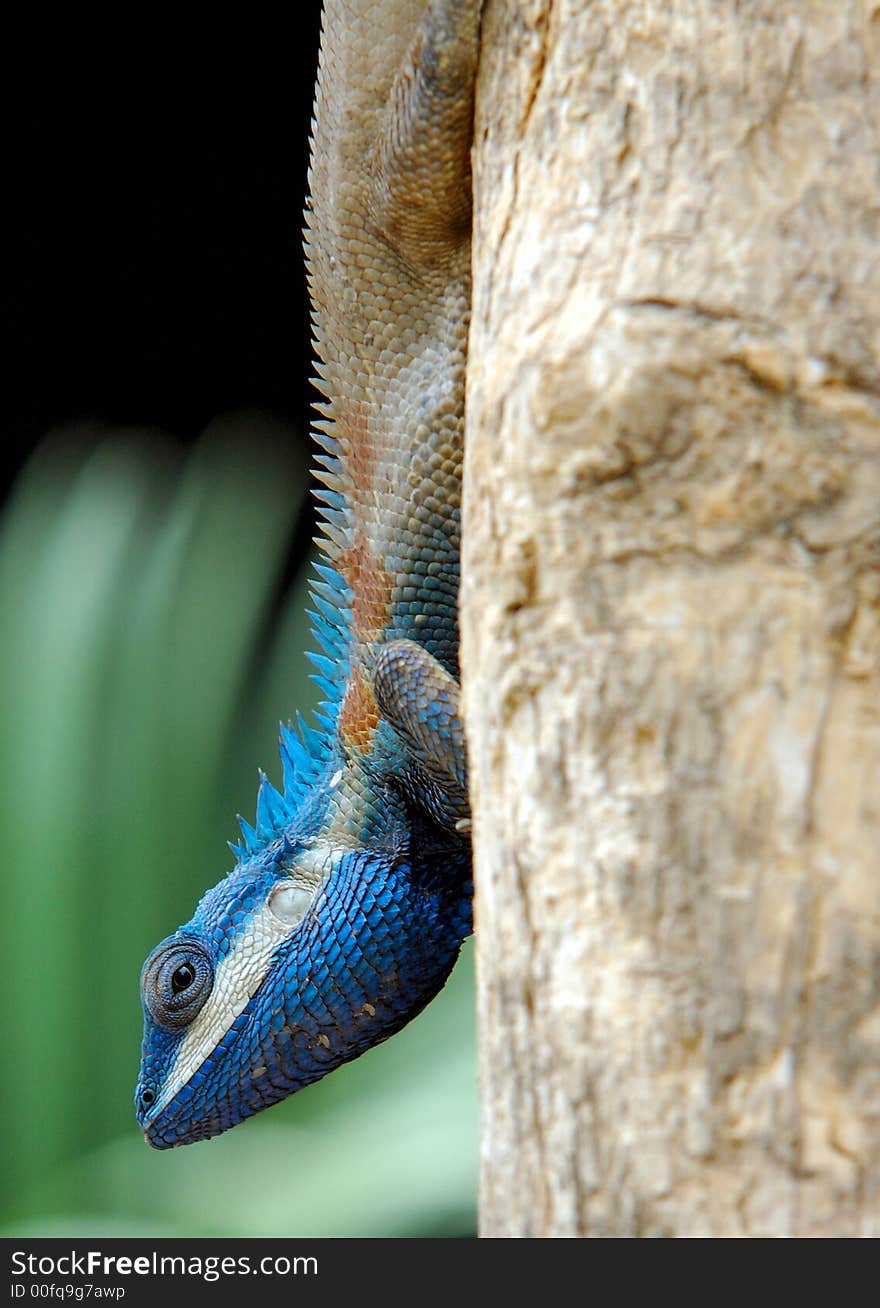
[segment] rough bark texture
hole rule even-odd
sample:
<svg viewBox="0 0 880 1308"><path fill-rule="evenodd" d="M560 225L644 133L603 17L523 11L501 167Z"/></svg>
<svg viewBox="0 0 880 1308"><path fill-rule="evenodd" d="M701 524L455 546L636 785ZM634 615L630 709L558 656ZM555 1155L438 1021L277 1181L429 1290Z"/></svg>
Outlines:
<svg viewBox="0 0 880 1308"><path fill-rule="evenodd" d="M880 1235L880 149L880 8L867 0L489 0L485 14L475 162L475 288L469 376L463 607L464 672L475 817L482 1078L482 1230L485 1235Z"/></svg>

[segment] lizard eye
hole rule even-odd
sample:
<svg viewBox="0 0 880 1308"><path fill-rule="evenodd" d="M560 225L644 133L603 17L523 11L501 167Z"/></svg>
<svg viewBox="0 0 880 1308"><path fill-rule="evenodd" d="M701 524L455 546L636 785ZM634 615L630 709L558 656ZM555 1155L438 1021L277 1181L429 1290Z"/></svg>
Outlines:
<svg viewBox="0 0 880 1308"><path fill-rule="evenodd" d="M195 971L187 962L177 967L172 974L171 979L172 993L177 994L189 988L193 983L196 977Z"/></svg>
<svg viewBox="0 0 880 1308"><path fill-rule="evenodd" d="M142 992L145 1005L156 1022L167 1030L176 1031L190 1024L203 1006L213 986L213 965L207 953L201 945L191 940L176 940L159 946L145 964L142 982Z"/></svg>

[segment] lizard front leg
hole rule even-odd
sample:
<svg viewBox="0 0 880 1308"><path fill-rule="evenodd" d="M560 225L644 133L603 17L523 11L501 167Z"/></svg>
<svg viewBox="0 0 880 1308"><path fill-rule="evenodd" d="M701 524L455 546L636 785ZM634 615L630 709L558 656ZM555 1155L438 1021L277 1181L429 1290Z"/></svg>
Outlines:
<svg viewBox="0 0 880 1308"><path fill-rule="evenodd" d="M374 689L379 709L403 741L407 755L404 782L410 798L440 826L465 834L470 828L464 732L459 715L459 685L443 666L414 641L396 640L383 646L378 656L374 673Z"/></svg>

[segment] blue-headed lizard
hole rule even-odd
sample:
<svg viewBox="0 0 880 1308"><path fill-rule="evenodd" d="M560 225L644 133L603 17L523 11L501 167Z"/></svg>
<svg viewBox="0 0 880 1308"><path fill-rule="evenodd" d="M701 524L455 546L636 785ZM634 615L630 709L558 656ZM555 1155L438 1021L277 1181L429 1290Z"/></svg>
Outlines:
<svg viewBox="0 0 880 1308"><path fill-rule="evenodd" d="M458 715L457 606L464 383L469 305L470 145L480 0L327 0L323 17L306 220L306 247L320 388L327 400L315 431L324 556L311 587L318 677L326 699L313 727L281 728L282 792L261 777L254 828L243 821L234 870L202 898L191 920L152 951L140 976L145 1024L135 1112L149 1143L161 1149L211 1137L315 1080L396 1032L440 990L471 927L471 869L464 741Z"/></svg>

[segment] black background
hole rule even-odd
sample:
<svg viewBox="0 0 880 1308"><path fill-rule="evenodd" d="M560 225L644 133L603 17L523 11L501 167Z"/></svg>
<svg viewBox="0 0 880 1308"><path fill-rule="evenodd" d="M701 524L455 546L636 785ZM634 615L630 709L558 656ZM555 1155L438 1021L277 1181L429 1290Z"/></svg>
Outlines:
<svg viewBox="0 0 880 1308"><path fill-rule="evenodd" d="M317 0L294 4L167 13L151 7L20 9L6 27L5 204L8 221L3 296L7 329L3 489L47 429L75 420L159 428L183 441L193 440L216 414L253 405L304 426L308 415L309 338L301 233L320 7Z"/></svg>

